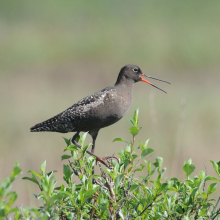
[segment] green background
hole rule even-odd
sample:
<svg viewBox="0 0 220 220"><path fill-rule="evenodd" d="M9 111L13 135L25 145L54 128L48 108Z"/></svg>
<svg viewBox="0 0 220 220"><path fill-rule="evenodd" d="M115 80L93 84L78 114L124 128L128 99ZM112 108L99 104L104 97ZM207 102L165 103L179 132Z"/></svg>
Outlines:
<svg viewBox="0 0 220 220"><path fill-rule="evenodd" d="M29 169L38 171L41 163L47 158L47 171L58 170L56 174L59 184L63 183L61 157L65 144L61 136L69 138L74 134L44 133L30 133L29 128L35 124L44 121L69 107L80 99L115 83L120 68L126 64L130 63L138 65L144 73L171 82L171 86L158 81L150 80L154 84L167 91L167 95L149 85L142 83L135 84L132 106L123 119L117 123L100 131L97 141L96 154L100 156L111 155L126 146L121 142L112 143L114 138L120 137L126 140L131 140L128 130L130 126L128 119L132 117L135 109L140 108L140 126L143 127L137 139L144 141L150 138L149 146L157 151L148 160L160 156L164 158L164 166L168 168L164 179L175 176L181 179L185 178L182 169L183 162L191 158L196 167L195 174L206 167L208 175L215 175L209 160L220 161L220 90L219 86L220 76L220 1L206 1L202 0L186 1L83 1L52 0L48 1L1 1L0 16L0 182L10 173L15 161L19 161L24 174L14 183L13 188L19 194L17 205L21 204L35 206L41 203L34 198L33 193L39 194L39 189L27 181L21 179ZM92 140L88 136L87 143Z"/></svg>

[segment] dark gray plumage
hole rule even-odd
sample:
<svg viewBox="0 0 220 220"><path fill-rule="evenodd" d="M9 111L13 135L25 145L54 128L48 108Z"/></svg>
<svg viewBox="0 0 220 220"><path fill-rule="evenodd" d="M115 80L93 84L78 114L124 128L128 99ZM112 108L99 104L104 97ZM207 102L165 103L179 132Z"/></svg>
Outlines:
<svg viewBox="0 0 220 220"><path fill-rule="evenodd" d="M41 123L37 124L31 128L31 132L39 132L43 131L58 132L64 133L71 132L89 131L89 132L93 139L92 154L94 151L96 138L100 129L107 126L113 124L122 118L128 110L132 102L133 84L139 81L143 81L149 83L151 86L152 84L142 78L141 76L148 76L143 74L141 70L138 66L134 65L125 65L120 71L116 82L114 86L111 86L84 98L66 110L55 116Z"/></svg>

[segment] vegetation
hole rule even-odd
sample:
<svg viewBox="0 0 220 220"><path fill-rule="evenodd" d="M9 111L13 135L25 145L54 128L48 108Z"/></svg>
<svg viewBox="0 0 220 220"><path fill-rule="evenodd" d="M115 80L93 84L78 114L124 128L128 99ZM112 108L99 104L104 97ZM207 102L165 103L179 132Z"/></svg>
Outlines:
<svg viewBox="0 0 220 220"><path fill-rule="evenodd" d="M58 186L54 174L57 171L46 172L46 160L40 167L41 173L32 170L28 171L33 177L24 177L23 179L30 180L39 186L40 191L34 195L36 198L42 200L42 205L37 208L30 208L26 207L14 208L13 205L17 197L17 193L10 191L12 183L21 172L20 166L16 163L10 177L6 178L0 185L0 219L9 219L9 214L13 213L13 219L128 219L216 219L220 213L220 209L217 208L220 200L210 199L210 195L216 191L217 184L220 180L212 176L208 176L205 171L200 171L197 176L192 176L195 167L190 159L183 164L183 171L186 175L186 179L182 181L174 177L169 179L163 177L166 170L163 166L163 159L158 156L153 164L147 156L151 154L154 150L148 147L149 139L144 143L140 141L136 144L135 139L141 127L138 127L138 108L132 119L130 119L132 126L129 130L132 136L132 141L125 141L121 138L117 138L113 141L121 141L127 144L126 148L118 153L118 160L113 157L107 160L108 167L104 167L99 164L100 174L92 175L93 167L96 162L95 158L88 155L86 152L90 145L83 146L87 133L82 134L77 140L80 141L82 148L72 145L70 140L64 138L67 146L63 149L65 153L61 158L70 162L63 166L63 178L67 184ZM220 178L220 162L211 161L211 163ZM73 175L77 176L80 181L79 183L72 181ZM147 175L137 178L139 172L147 173Z"/></svg>

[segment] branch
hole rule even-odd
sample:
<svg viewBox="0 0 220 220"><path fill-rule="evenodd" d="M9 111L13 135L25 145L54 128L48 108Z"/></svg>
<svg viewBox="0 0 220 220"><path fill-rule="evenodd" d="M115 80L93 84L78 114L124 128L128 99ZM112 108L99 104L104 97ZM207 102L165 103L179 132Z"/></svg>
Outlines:
<svg viewBox="0 0 220 220"><path fill-rule="evenodd" d="M71 160L67 160L69 161L69 164L73 171L76 176L79 176L78 172L73 166L70 161Z"/></svg>

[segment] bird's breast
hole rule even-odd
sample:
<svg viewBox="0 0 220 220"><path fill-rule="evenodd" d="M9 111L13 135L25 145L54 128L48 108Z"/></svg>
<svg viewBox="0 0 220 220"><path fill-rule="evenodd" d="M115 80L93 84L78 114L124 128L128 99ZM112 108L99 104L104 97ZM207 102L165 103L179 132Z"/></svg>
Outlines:
<svg viewBox="0 0 220 220"><path fill-rule="evenodd" d="M102 125L103 127L108 126L116 122L122 118L128 110L131 104L132 100L132 92L131 94L127 93L125 98L124 95L124 94L119 91L115 90L111 91L113 92L107 93L105 95L103 101L99 106L98 111L98 116L102 121Z"/></svg>
<svg viewBox="0 0 220 220"><path fill-rule="evenodd" d="M100 129L109 125L113 124L122 118L128 110L131 104L132 100L132 93L126 93L126 95L120 90L119 90L112 88L111 90L105 91L102 92L97 94L93 100L93 101L81 106L82 110L79 112L83 112L83 116L80 116L84 119L80 121L79 127L80 126L82 130L88 131L94 129L92 128Z"/></svg>

